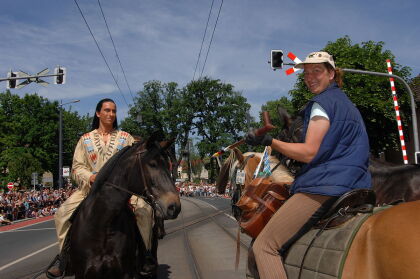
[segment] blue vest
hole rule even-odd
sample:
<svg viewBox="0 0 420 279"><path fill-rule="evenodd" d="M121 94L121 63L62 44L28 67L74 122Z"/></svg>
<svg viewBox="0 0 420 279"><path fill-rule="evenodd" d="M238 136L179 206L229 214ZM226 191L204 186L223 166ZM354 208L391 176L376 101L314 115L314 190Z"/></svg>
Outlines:
<svg viewBox="0 0 420 279"><path fill-rule="evenodd" d="M300 192L332 196L339 196L353 189L360 188L371 188L371 177L368 171L369 147L369 142L364 123L359 111L340 88L334 83L324 91L311 99L304 111L304 119L303 140L307 130L312 106L315 101L324 108L329 118L330 123L330 127L323 140L317 153L311 162L304 165L295 180L291 188L292 193Z"/></svg>

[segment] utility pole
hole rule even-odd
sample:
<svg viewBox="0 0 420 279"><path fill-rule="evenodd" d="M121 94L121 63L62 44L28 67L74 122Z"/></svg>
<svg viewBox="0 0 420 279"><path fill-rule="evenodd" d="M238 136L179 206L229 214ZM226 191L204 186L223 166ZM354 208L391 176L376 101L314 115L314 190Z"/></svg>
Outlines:
<svg viewBox="0 0 420 279"><path fill-rule="evenodd" d="M59 110L59 170L58 181L59 189L62 189L63 187L63 159L62 155L63 151L63 145L62 120L62 108L63 106L68 104L75 103L79 102L81 100L74 100L63 104L61 100L60 99Z"/></svg>
<svg viewBox="0 0 420 279"><path fill-rule="evenodd" d="M187 156L188 172L188 178L191 183L192 181L192 177L191 160L190 161L191 153L191 140L189 139L187 144L188 152L187 150L188 158Z"/></svg>

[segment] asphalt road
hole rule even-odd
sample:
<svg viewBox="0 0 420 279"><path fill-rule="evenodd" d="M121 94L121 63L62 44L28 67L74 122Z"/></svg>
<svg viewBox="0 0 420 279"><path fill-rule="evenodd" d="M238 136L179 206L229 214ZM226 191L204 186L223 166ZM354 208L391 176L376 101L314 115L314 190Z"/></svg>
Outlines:
<svg viewBox="0 0 420 279"><path fill-rule="evenodd" d="M55 226L53 220L49 220L6 232L0 232L0 279L27 279L34 278L35 275L45 269L58 252L58 244L56 240ZM163 258L165 262L158 261L165 264L159 266L161 275L160 278L182 278L182 272L171 276L167 269L171 266L175 267L177 263L174 257L170 258L166 257L163 248L171 246L175 235L181 232L185 222L192 224L200 223L204 224L205 219L211 220L206 215L214 215L217 210L225 212L217 214L218 222L234 231L236 223L230 215L230 199L218 198L195 198L191 200L200 200L201 204L208 205L200 209L195 209L190 205L184 206L186 200L182 201L185 214L187 208L191 208L183 221L179 218L165 222L165 228L168 234L159 245L159 259ZM46 278L43 274L38 279Z"/></svg>
<svg viewBox="0 0 420 279"><path fill-rule="evenodd" d="M15 279L31 278L30 276L46 267L52 259L58 252L58 244L56 238L55 228L53 219L45 222L38 223L14 230L4 232L0 232L0 278L5 279Z"/></svg>

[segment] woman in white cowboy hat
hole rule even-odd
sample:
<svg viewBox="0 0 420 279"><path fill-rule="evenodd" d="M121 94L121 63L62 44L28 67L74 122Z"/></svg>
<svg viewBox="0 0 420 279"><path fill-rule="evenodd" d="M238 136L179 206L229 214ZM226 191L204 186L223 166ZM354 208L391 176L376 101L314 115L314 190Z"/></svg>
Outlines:
<svg viewBox="0 0 420 279"><path fill-rule="evenodd" d="M340 88L342 83L342 72L336 66L332 56L326 52L311 52L302 63L295 66L304 69L304 81L307 87L314 95L307 105L304 111L304 126L302 143L289 143L274 139L270 135L256 136L254 132L250 132L245 141L251 145L262 145L269 146L288 157L296 160L305 163L291 187L291 197L286 202L273 216L269 222L256 239L252 249L255 256L260 278L287 278L281 257L291 244L310 229L322 216L338 197L353 189L371 187L371 178L368 171L369 143L364 123L359 111Z"/></svg>

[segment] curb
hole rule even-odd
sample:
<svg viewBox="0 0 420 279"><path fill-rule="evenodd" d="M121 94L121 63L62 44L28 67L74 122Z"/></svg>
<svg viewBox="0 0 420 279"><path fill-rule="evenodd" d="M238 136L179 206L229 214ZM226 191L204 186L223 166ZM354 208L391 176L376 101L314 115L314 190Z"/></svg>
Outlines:
<svg viewBox="0 0 420 279"><path fill-rule="evenodd" d="M28 226L53 219L55 217L52 215L50 216L43 217L37 218L32 218L19 220L15 221L10 225L1 226L0 228L0 232L3 232L13 230L24 227Z"/></svg>

